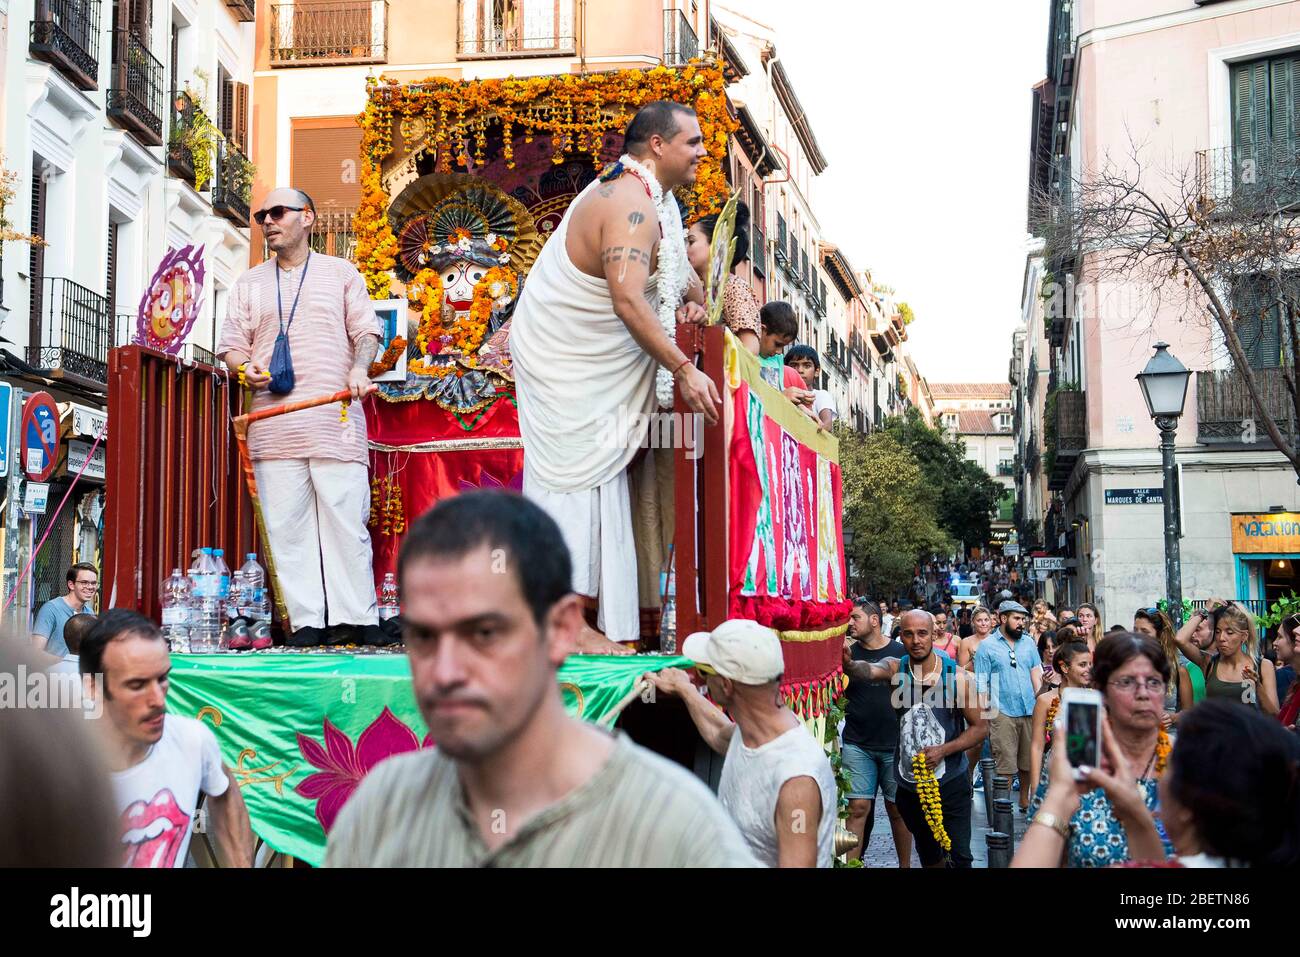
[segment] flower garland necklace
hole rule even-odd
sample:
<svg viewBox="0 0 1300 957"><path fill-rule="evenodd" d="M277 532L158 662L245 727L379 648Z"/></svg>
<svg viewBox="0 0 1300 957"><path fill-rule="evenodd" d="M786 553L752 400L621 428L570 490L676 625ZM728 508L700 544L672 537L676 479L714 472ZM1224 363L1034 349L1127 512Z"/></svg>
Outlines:
<svg viewBox="0 0 1300 957"><path fill-rule="evenodd" d="M657 267L657 317L670 342L675 341L676 312L690 283L690 268L686 256L684 232L677 204L671 192L666 192L648 167L624 153L618 163L643 182L656 209L661 233ZM667 368L659 367L656 373L656 394L660 407L671 407L673 400L673 375Z"/></svg>
<svg viewBox="0 0 1300 957"><path fill-rule="evenodd" d="M918 801L935 840L945 853L951 852L951 839L944 826L942 802L939 786L933 770L929 766L923 751L918 751L912 758L912 771L916 784ZM923 685L925 674L924 664L921 670L921 684ZM937 663L939 671L942 671L942 663ZM913 682L917 680L914 672L912 672ZM912 670L909 662L909 672Z"/></svg>
<svg viewBox="0 0 1300 957"><path fill-rule="evenodd" d="M1172 747L1172 743L1170 737L1165 729L1161 727L1159 731L1154 751L1143 774L1139 777L1141 781L1150 778L1159 778L1166 768Z"/></svg>

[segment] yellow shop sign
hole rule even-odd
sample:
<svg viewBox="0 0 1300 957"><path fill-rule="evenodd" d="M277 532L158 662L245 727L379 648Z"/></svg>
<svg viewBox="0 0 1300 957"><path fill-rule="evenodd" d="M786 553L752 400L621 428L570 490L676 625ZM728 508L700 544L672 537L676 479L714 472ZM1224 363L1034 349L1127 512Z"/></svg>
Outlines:
<svg viewBox="0 0 1300 957"><path fill-rule="evenodd" d="M1235 554L1300 553L1300 513L1281 513L1232 515L1232 547Z"/></svg>

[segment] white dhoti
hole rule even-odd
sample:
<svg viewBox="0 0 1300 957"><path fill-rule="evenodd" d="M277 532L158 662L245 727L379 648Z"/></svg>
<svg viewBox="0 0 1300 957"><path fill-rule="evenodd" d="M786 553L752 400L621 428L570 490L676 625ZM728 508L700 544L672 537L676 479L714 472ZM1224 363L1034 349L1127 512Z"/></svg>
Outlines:
<svg viewBox="0 0 1300 957"><path fill-rule="evenodd" d="M256 461L254 467L266 530L282 598L294 631L304 627L324 628L327 624L373 625L378 623L370 538L367 528L370 500L367 466L359 463L315 458L311 459L275 459Z"/></svg>
<svg viewBox="0 0 1300 957"><path fill-rule="evenodd" d="M530 271L512 320L511 345L519 404L519 419L524 448L524 494L544 508L559 525L573 561L573 591L599 599L599 626L612 641L634 641L640 637L636 549L633 536L627 469L644 441L647 414L655 410L655 364L615 313L607 282L579 271L567 254L566 235L572 212L599 181L594 181L574 202ZM646 290L648 300L655 301L657 284L652 276Z"/></svg>
<svg viewBox="0 0 1300 957"><path fill-rule="evenodd" d="M614 642L634 641L640 637L637 567L637 557L634 544L627 472L622 472L596 488L574 492L553 492L542 486L531 472L526 457L522 492L547 512L559 526L571 556L573 572L573 590L579 594L600 599L596 627Z"/></svg>

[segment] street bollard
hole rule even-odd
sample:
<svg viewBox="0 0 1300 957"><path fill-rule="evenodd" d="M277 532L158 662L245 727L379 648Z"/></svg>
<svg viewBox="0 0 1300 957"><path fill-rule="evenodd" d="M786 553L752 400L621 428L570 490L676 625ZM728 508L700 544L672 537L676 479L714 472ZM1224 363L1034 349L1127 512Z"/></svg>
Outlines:
<svg viewBox="0 0 1300 957"><path fill-rule="evenodd" d="M979 762L983 785L983 791L985 806L986 822L991 823L993 811L994 789L994 778L996 774L996 765L992 758L983 758Z"/></svg>
<svg viewBox="0 0 1300 957"><path fill-rule="evenodd" d="M992 831L986 835L987 855L987 864L989 868L1009 868L1012 859L1011 838L1007 833Z"/></svg>
<svg viewBox="0 0 1300 957"><path fill-rule="evenodd" d="M1005 776L999 775L995 775L993 779L993 788L994 792L993 796L995 800L1002 798L1010 799L1011 779Z"/></svg>
<svg viewBox="0 0 1300 957"><path fill-rule="evenodd" d="M990 826L993 831L1002 833L1011 837L1014 833L1014 821L1012 801L1008 798L997 798L994 802L994 811Z"/></svg>

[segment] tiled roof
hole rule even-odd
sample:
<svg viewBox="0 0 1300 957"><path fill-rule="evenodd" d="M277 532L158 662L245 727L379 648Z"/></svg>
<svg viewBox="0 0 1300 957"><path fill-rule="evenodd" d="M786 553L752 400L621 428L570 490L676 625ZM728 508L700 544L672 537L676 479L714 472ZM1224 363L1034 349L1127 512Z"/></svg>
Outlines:
<svg viewBox="0 0 1300 957"><path fill-rule="evenodd" d="M978 398L1010 400L1011 394L1010 382L994 383L933 383L929 384L934 399L973 399Z"/></svg>
<svg viewBox="0 0 1300 957"><path fill-rule="evenodd" d="M956 431L960 434L1011 434L1011 427L1001 428L996 425L993 418L994 413L983 411L961 411L947 414L956 414L958 418Z"/></svg>

